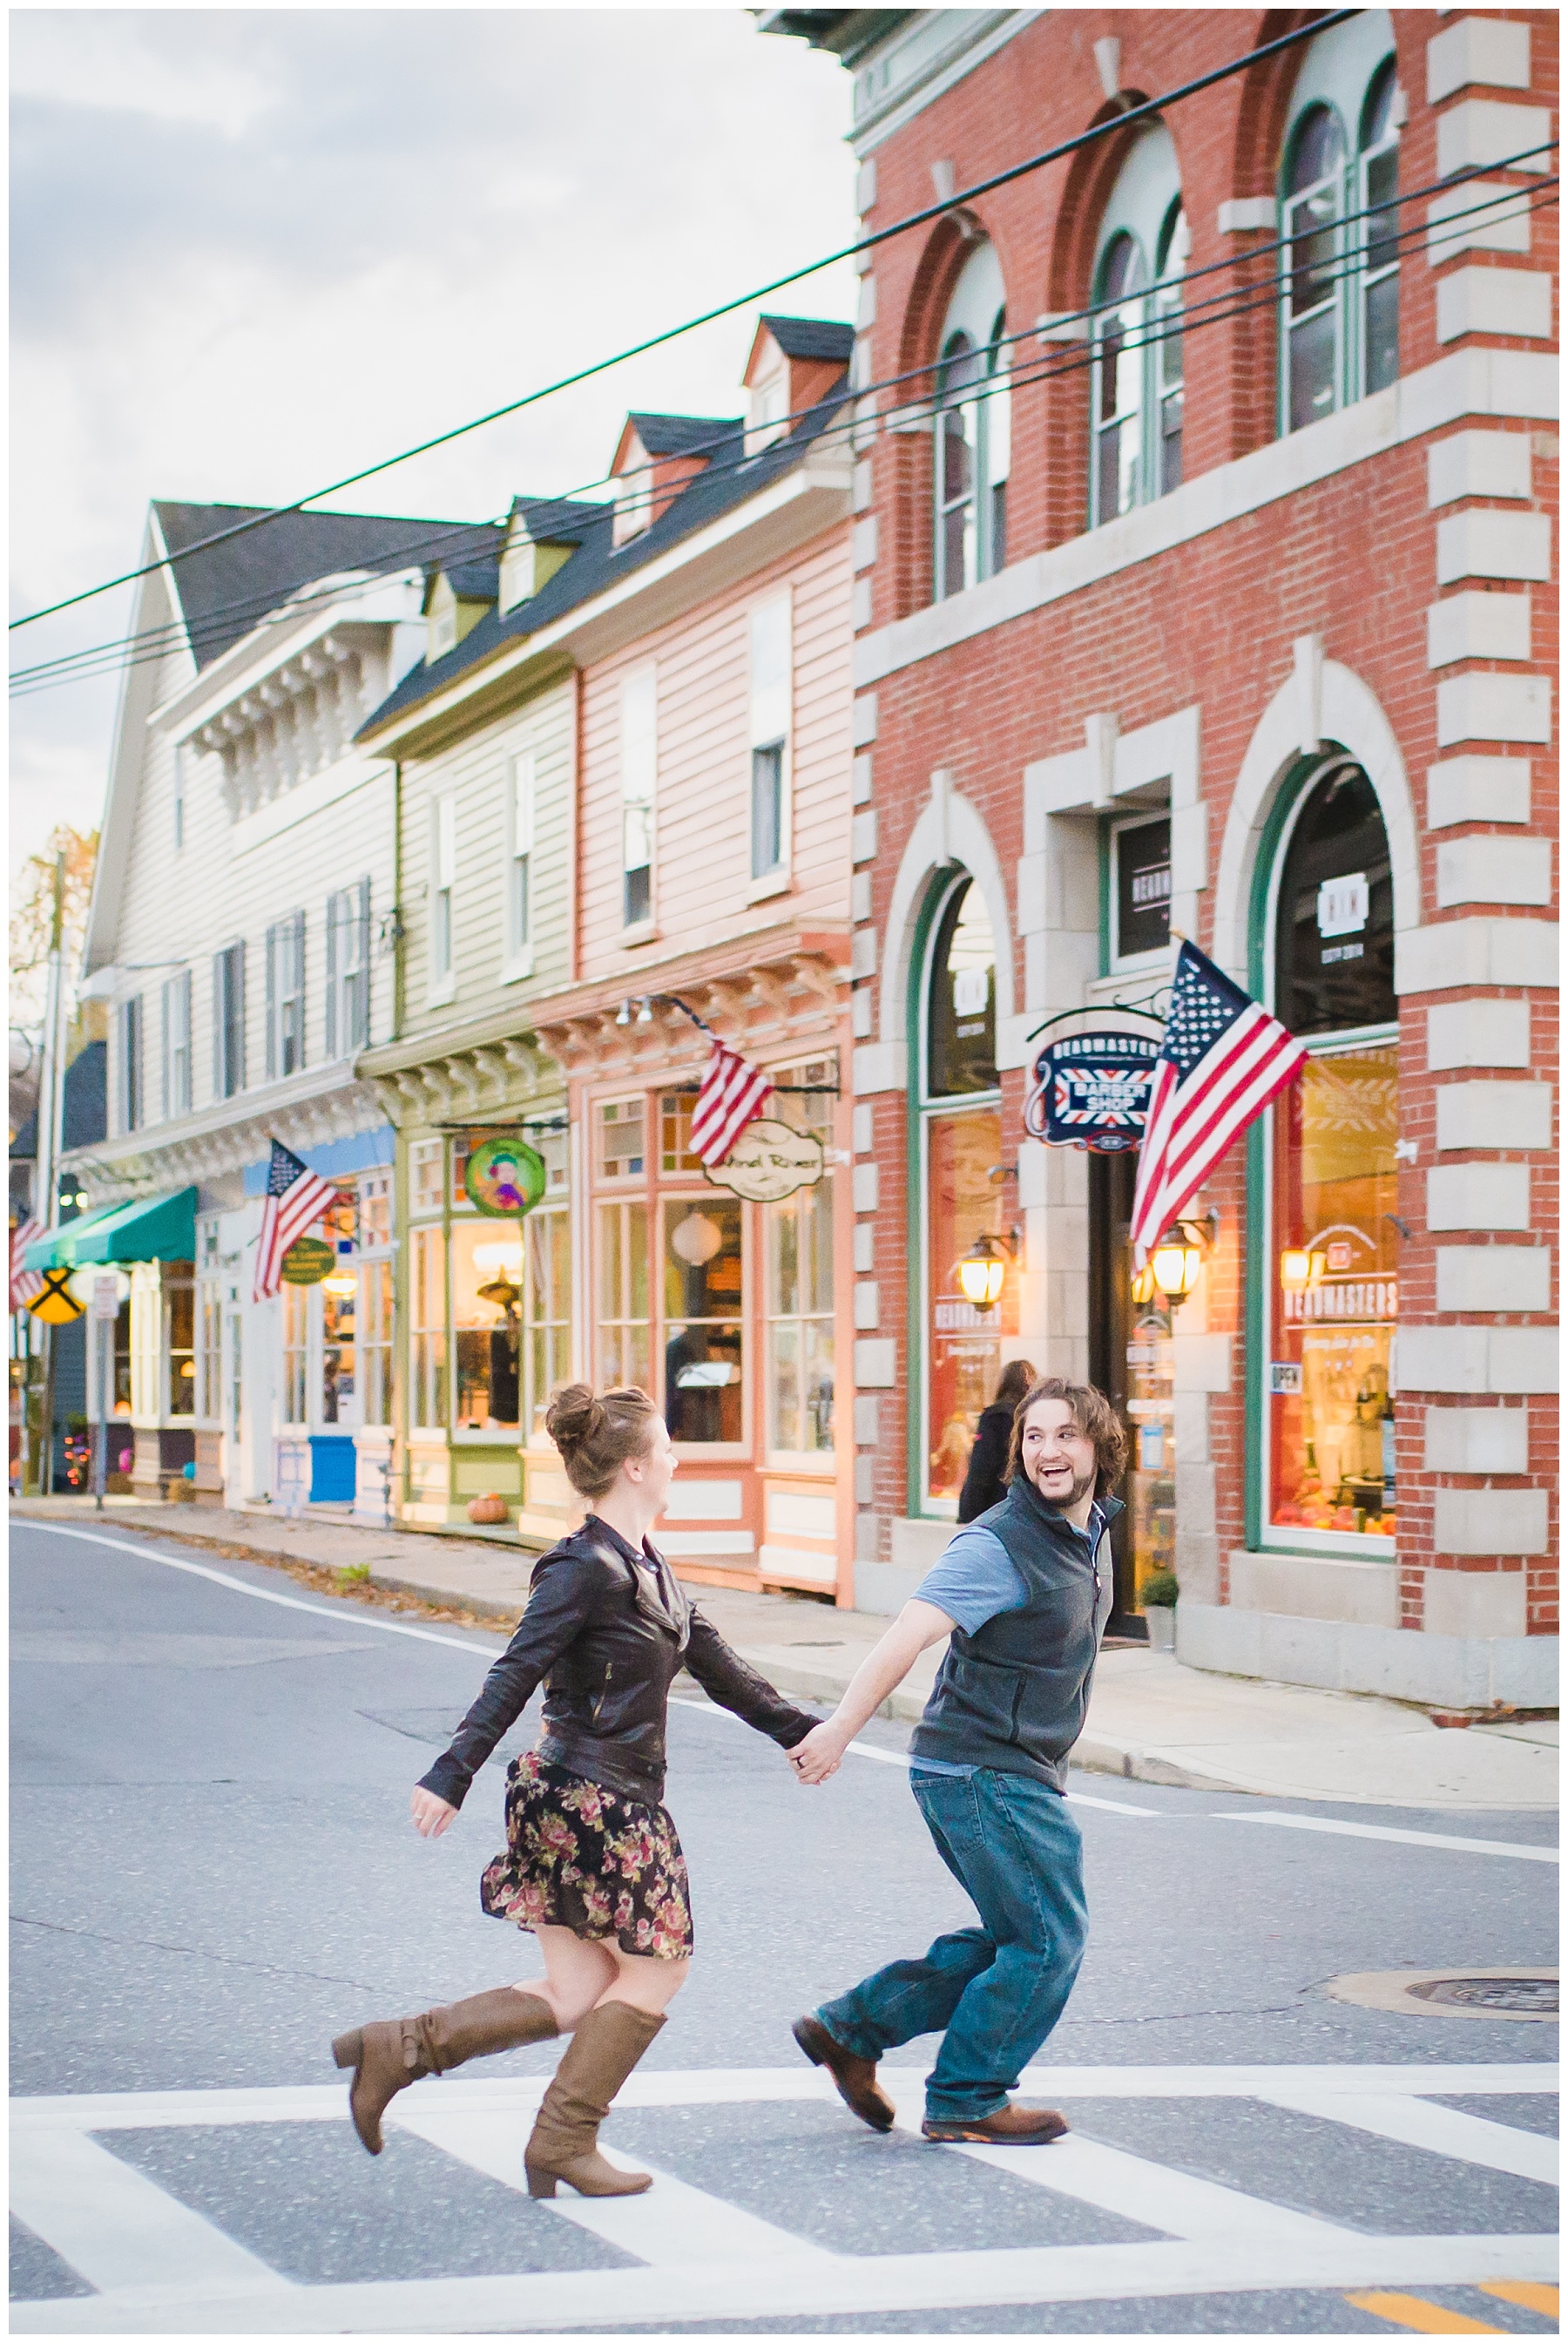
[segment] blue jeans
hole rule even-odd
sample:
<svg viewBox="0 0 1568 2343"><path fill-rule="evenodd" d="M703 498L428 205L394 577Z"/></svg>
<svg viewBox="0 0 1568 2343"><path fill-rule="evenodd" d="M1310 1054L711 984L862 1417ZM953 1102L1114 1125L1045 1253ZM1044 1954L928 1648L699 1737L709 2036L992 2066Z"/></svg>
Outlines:
<svg viewBox="0 0 1568 2343"><path fill-rule="evenodd" d="M979 2119L1000 2109L1060 2017L1081 1965L1087 1931L1080 1832L1064 1799L1032 1776L980 1768L969 1776L911 1773L912 1791L941 1858L975 1904L983 1926L938 1937L921 1959L893 1962L815 2013L842 2047L870 2059L924 2033L942 2031L945 2036L927 2085L927 2119L944 2122Z"/></svg>

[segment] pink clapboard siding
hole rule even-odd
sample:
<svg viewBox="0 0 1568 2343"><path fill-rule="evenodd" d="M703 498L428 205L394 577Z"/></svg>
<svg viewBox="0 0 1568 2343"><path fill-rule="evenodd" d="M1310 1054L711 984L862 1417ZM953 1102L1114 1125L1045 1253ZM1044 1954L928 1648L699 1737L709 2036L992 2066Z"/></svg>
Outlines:
<svg viewBox="0 0 1568 2343"><path fill-rule="evenodd" d="M780 924L848 923L849 908L851 629L849 526L847 521L586 671L583 678L578 884L579 981L636 972L639 964L724 943ZM749 902L750 610L787 590L791 601L792 649L790 885L761 900ZM620 689L623 679L651 662L657 666L658 770L653 873L654 940L638 947L622 943Z"/></svg>

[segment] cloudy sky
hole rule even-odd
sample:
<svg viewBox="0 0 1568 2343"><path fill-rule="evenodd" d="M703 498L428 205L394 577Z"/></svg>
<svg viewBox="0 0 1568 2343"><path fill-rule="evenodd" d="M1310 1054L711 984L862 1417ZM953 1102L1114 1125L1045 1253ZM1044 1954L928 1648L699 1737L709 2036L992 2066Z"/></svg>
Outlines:
<svg viewBox="0 0 1568 2343"><path fill-rule="evenodd" d="M762 36L740 10L365 9L13 12L13 615L20 615L135 566L149 499L285 502L844 244L854 233L847 74L799 42ZM513 493L566 490L602 475L627 407L732 413L755 313L745 312L337 499L342 508L467 518L500 514ZM113 676L13 702L12 872L60 818L90 827L100 810L117 681ZM129 622L124 591L13 635L13 666L113 639ZM801 314L849 317L853 281L841 265L769 305Z"/></svg>

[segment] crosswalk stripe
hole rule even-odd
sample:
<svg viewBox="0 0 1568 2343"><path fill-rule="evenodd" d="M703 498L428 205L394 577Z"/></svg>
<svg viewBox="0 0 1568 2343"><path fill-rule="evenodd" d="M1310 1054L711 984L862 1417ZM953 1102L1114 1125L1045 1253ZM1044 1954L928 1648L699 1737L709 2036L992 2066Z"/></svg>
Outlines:
<svg viewBox="0 0 1568 2343"><path fill-rule="evenodd" d="M652 2172L656 2187L643 2196L587 2200L563 2187L548 2204L552 2212L651 2267L684 2267L711 2263L774 2263L821 2257L824 2249L643 2161L634 2167ZM526 2187L522 2154L531 2120L526 2112L452 2109L432 2102L410 2107L407 2094L387 2118L466 2165L518 2191ZM627 2169L626 2162L606 2148L607 2158Z"/></svg>
<svg viewBox="0 0 1568 2343"><path fill-rule="evenodd" d="M1044 2066L1030 2068L1020 2082L1025 2097L1060 2098L1267 2097L1280 2091L1313 2090L1358 2097L1379 2094L1412 2097L1553 2095L1560 2076L1556 2063L1516 2061L1382 2065ZM51 2127L86 2132L166 2126L347 2120L347 2087L338 2083L135 2093L42 2095L14 2099L10 2107L13 2132ZM831 2080L802 2060L787 2067L637 2069L618 2097L618 2105L643 2107L835 2099ZM458 2074L416 2083L407 2102L438 2095L448 2103L537 2108L547 2077ZM884 2079L920 2078L922 2066L882 2066Z"/></svg>
<svg viewBox="0 0 1568 2343"><path fill-rule="evenodd" d="M832 2256L783 2264L536 2274L286 2288L244 2298L215 2293L202 2299L147 2288L113 2296L12 2305L12 2332L248 2333L618 2331L631 2324L796 2318L1025 2304L1140 2299L1216 2293L1473 2285L1502 2268L1526 2278L1550 2278L1555 2271L1556 2239L1553 2236L1374 2237L1327 2230L1323 2237L1084 2246L867 2257Z"/></svg>
<svg viewBox="0 0 1568 2343"><path fill-rule="evenodd" d="M156 2286L162 2291L237 2292L248 2298L295 2290L283 2277L84 2133L53 2129L33 2134L11 2160L10 2199L13 2213L91 2285L102 2291Z"/></svg>
<svg viewBox="0 0 1568 2343"><path fill-rule="evenodd" d="M1508 2331L1473 2319L1408 2294L1396 2292L1371 2291L1345 2295L1351 2306L1407 2329L1432 2334L1497 2334Z"/></svg>
<svg viewBox="0 0 1568 2343"><path fill-rule="evenodd" d="M1409 2097L1277 2088L1258 2095L1270 2104L1345 2125L1384 2138L1523 2178L1556 2186L1559 2155L1557 2139Z"/></svg>

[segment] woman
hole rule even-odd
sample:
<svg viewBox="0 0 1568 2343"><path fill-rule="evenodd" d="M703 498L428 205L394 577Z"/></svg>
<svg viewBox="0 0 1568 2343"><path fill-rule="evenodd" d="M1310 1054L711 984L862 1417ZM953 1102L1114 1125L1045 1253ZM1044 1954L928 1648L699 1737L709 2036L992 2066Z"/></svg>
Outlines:
<svg viewBox="0 0 1568 2343"><path fill-rule="evenodd" d="M1027 1361L1016 1360L1005 1366L991 1403L980 1414L959 1503L958 1520L968 1524L1006 1495L1008 1461L1015 1413L1019 1403L1036 1379L1035 1370Z"/></svg>
<svg viewBox="0 0 1568 2343"><path fill-rule="evenodd" d="M524 2156L529 2195L548 2198L563 2178L582 2196L628 2196L648 2188L650 2176L616 2168L597 2152L597 2132L618 2090L665 2023L663 2013L688 1975L693 1939L686 1867L673 1822L662 1805L668 1688L683 1664L711 1697L789 1750L814 1728L816 1719L783 1698L739 1658L691 1604L647 1537L665 1503L677 1462L664 1421L643 1392L568 1386L552 1402L546 1422L573 1486L592 1506L584 1523L538 1562L522 1620L451 1744L412 1793L413 1823L428 1838L448 1829L476 1775L544 1680L544 1727L535 1751L512 1762L507 1795L508 1847L483 1873L481 1907L538 1936L547 1976L407 2018L357 2026L333 2043L337 2065L354 2069L349 2107L363 2146L378 2155L384 2109L407 2083L476 2057L568 2033L574 2036L545 2096Z"/></svg>

